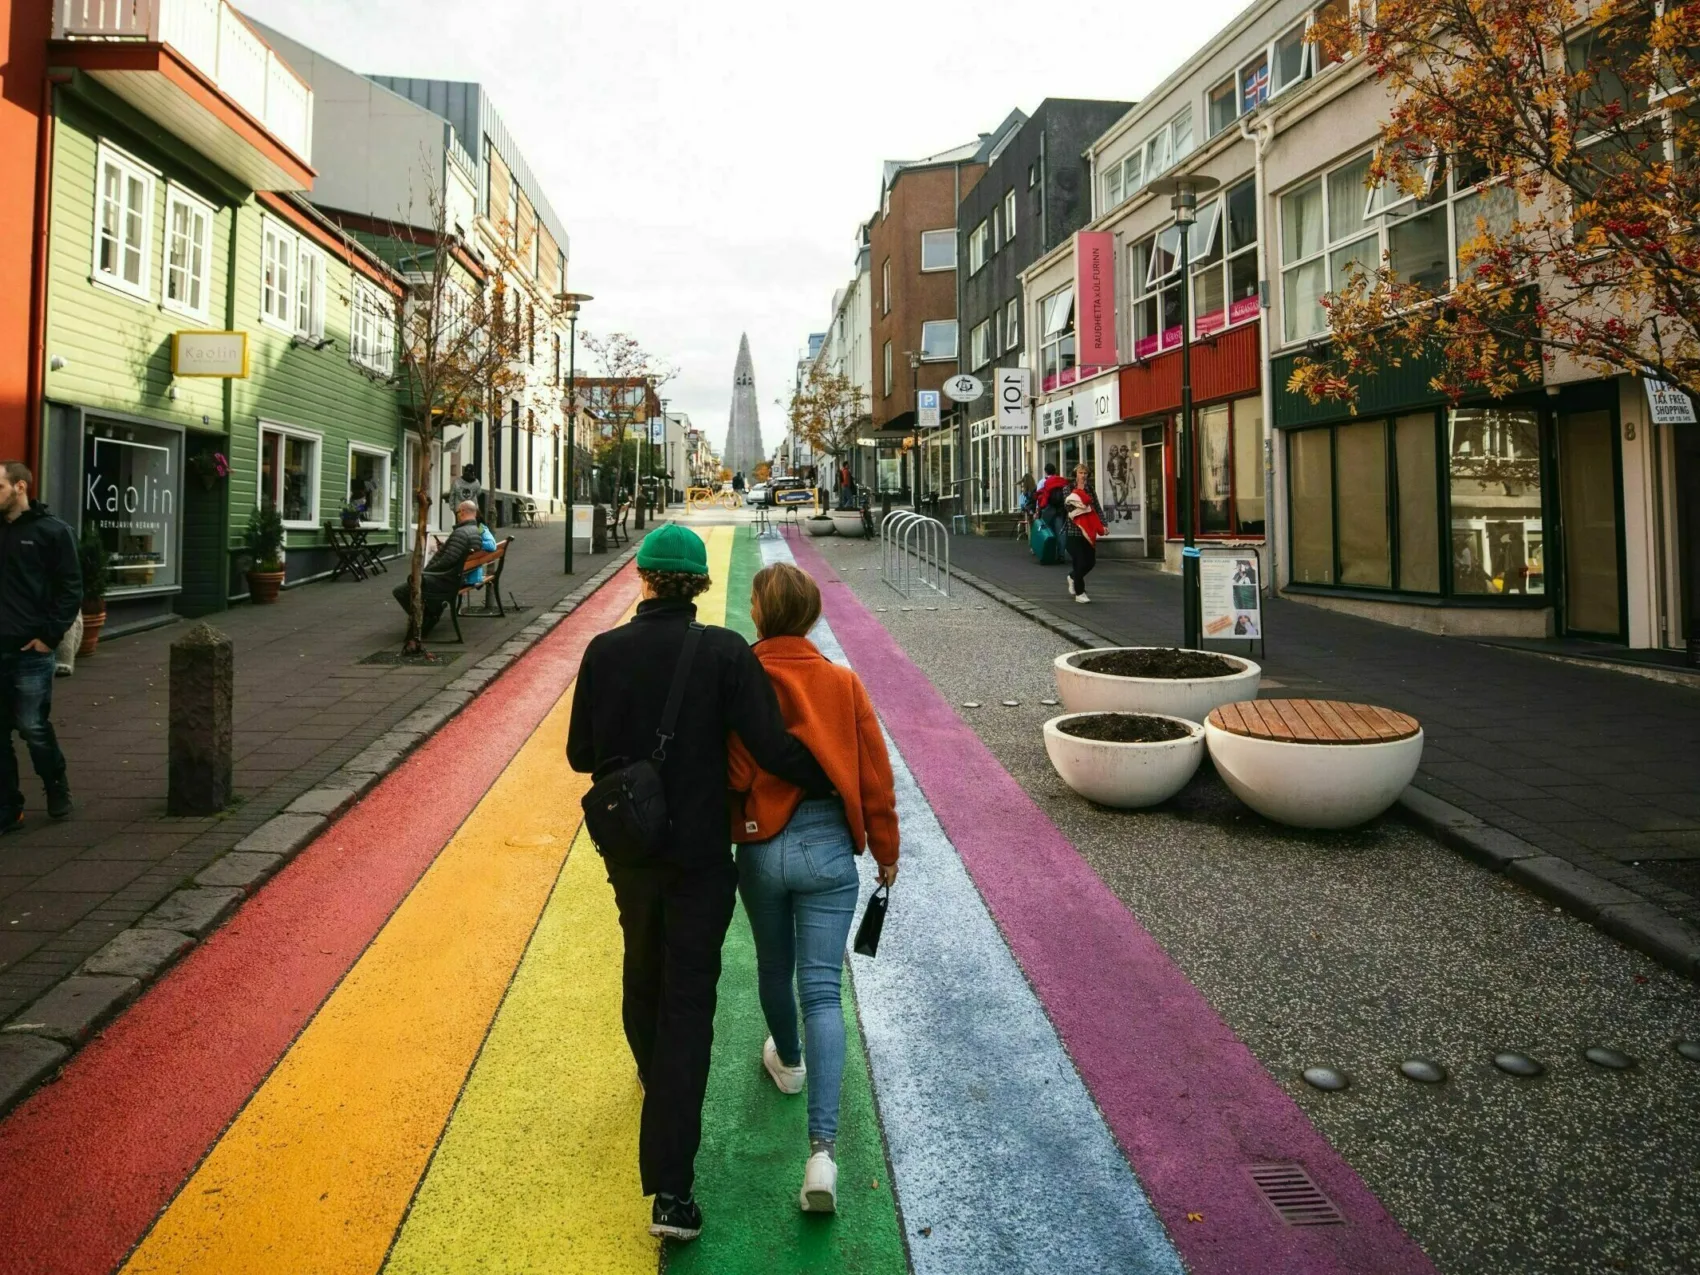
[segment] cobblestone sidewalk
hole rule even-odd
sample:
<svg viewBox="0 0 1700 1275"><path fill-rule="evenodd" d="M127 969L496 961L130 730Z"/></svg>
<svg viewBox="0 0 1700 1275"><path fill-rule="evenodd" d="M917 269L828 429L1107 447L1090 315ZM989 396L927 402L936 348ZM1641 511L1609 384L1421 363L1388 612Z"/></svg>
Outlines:
<svg viewBox="0 0 1700 1275"><path fill-rule="evenodd" d="M1458 638L1439 637L1276 598L1264 601L1268 641L1265 686L1280 693L1371 702L1414 714L1424 725L1427 741L1416 786L1490 824L1658 904L1691 924L1700 924L1700 689L1604 667L1583 665ZM1181 581L1143 564L1102 560L1090 578L1092 604L1079 607L1067 595L1063 567L1040 567L1020 542L956 535L951 542L953 564L1115 644L1178 645L1181 640Z"/></svg>
<svg viewBox="0 0 1700 1275"><path fill-rule="evenodd" d="M457 646L446 616L433 635L433 649L460 657L440 667L401 667L360 663L374 652L399 650L405 624L390 592L404 577L401 563L366 581L317 582L289 590L271 608L240 605L210 620L234 641L236 673L235 755L237 803L217 818L178 818L165 815L169 645L185 631L180 623L111 641L55 686L54 720L69 763L77 810L64 822L47 821L39 786L20 751L27 800L24 828L0 840L0 1021L10 1017L247 835L387 732L594 573L611 555L576 555L574 576L562 572L560 523L515 532L502 588L522 609L506 618L462 618L466 647Z"/></svg>

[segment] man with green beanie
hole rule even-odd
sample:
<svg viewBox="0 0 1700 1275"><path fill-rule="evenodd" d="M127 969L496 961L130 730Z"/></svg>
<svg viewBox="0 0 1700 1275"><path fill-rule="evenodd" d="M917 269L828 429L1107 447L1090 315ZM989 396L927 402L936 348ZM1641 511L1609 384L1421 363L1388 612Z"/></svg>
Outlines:
<svg viewBox="0 0 1700 1275"><path fill-rule="evenodd" d="M694 1168L709 1067L721 949L733 912L738 878L729 845L727 738L735 730L761 767L819 797L830 794L832 786L806 747L787 732L769 677L744 639L728 629L707 625L700 633L674 730L659 770L672 832L663 854L638 866L608 862L624 937L623 1024L644 1092L638 1151L643 1192L655 1196L650 1234L688 1241L701 1232L701 1213L693 1198ZM632 622L594 637L585 651L578 674L567 746L568 761L576 771L600 773L652 755L674 673L697 610L692 600L710 586L706 548L694 531L671 523L654 530L642 542L636 559L643 597Z"/></svg>

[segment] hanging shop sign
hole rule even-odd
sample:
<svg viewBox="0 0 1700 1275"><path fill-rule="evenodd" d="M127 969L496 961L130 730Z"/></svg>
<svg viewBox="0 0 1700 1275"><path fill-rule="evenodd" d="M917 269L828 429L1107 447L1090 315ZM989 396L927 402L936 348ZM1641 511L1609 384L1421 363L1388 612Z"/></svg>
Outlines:
<svg viewBox="0 0 1700 1275"><path fill-rule="evenodd" d="M1263 635L1260 601L1259 559L1254 555L1243 556L1221 553L1207 553L1200 557L1200 599L1203 637L1208 640L1240 640L1261 639Z"/></svg>
<svg viewBox="0 0 1700 1275"><path fill-rule="evenodd" d="M940 393L935 390L922 390L917 393L918 415L917 429L937 429L940 425Z"/></svg>
<svg viewBox="0 0 1700 1275"><path fill-rule="evenodd" d="M1661 425L1697 423L1693 400L1687 393L1679 388L1654 378L1643 378L1653 423Z"/></svg>
<svg viewBox="0 0 1700 1275"><path fill-rule="evenodd" d="M246 379L249 375L248 334L244 331L219 331L188 330L175 332L172 339L172 375L178 377L196 377Z"/></svg>
<svg viewBox="0 0 1700 1275"><path fill-rule="evenodd" d="M945 381L943 388L944 394L956 402L968 402L976 400L985 393L985 384L978 378L969 374L961 374Z"/></svg>
<svg viewBox="0 0 1700 1275"><path fill-rule="evenodd" d="M997 399L996 405L997 431L1000 435L1026 436L1032 433L1032 411L1029 399L1030 371L1025 368L1004 368L996 371Z"/></svg>
<svg viewBox="0 0 1700 1275"><path fill-rule="evenodd" d="M1075 262L1076 268L1075 313L1078 367L1087 368L1111 368L1119 365L1115 311L1114 265L1116 253L1114 236L1107 232L1078 232L1075 237Z"/></svg>

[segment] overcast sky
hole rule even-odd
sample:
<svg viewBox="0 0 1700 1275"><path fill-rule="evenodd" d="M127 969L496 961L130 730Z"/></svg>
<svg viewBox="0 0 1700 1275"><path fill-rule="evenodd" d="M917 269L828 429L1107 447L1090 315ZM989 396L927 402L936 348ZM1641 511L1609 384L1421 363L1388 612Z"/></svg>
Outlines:
<svg viewBox="0 0 1700 1275"><path fill-rule="evenodd" d="M664 393L718 444L724 440L739 333L749 332L768 451L779 439L796 362L810 332L827 328L833 291L851 278L856 226L877 208L881 161L934 154L991 130L1015 107L1030 111L1046 96L1138 100L1245 7L1245 0L1079 2L1061 9L1006 0L866 0L812 5L766 0L569 4L506 0L236 0L254 16L362 72L483 82L570 235L569 288L593 294L580 330L628 332L678 372Z"/></svg>

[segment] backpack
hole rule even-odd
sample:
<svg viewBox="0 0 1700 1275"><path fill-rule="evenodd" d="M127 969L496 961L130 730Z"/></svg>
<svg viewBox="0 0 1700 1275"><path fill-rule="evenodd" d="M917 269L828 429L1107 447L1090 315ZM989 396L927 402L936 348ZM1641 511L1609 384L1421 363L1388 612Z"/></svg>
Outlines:
<svg viewBox="0 0 1700 1275"><path fill-rule="evenodd" d="M1048 511L1064 511L1066 504L1067 488L1066 484L1060 482L1049 488L1044 501L1044 508Z"/></svg>

